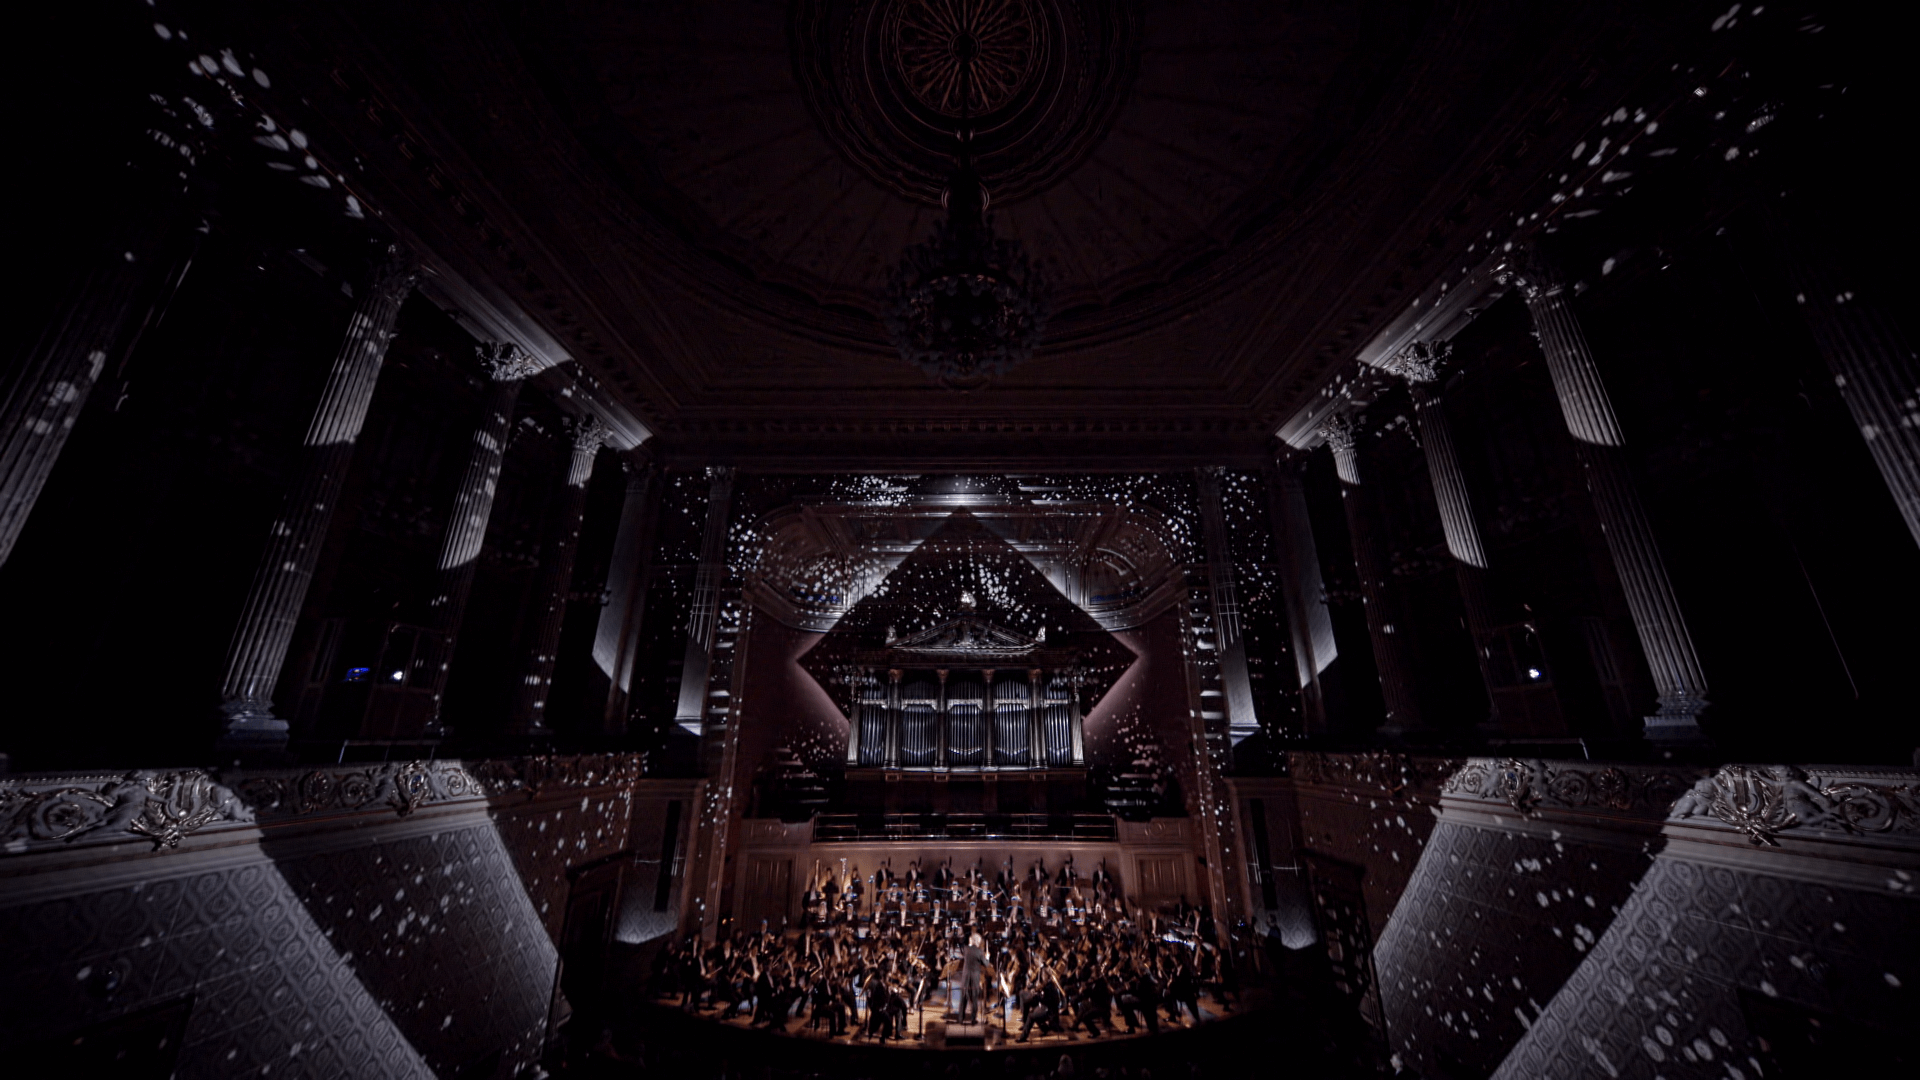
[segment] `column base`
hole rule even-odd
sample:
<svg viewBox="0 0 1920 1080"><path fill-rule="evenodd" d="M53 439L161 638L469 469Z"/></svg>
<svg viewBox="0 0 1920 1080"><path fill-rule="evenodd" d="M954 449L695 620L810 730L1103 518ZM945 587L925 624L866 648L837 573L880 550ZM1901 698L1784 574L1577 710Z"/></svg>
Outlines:
<svg viewBox="0 0 1920 1080"><path fill-rule="evenodd" d="M1694 749L1708 747L1711 742L1700 726L1699 721L1708 708L1708 701L1690 698L1685 700L1662 701L1656 713L1643 719L1643 737L1658 749Z"/></svg>
<svg viewBox="0 0 1920 1080"><path fill-rule="evenodd" d="M1446 732L1424 726L1401 727L1390 722L1376 729L1374 733L1377 740L1390 747L1405 750L1437 749L1450 741Z"/></svg>
<svg viewBox="0 0 1920 1080"><path fill-rule="evenodd" d="M223 704L222 711L226 717L222 733L216 742L216 749L222 756L231 755L246 760L276 759L286 756L290 729L288 723L274 714L269 703L236 699Z"/></svg>
<svg viewBox="0 0 1920 1080"><path fill-rule="evenodd" d="M543 725L529 726L505 732L500 739L501 747L504 751L520 754L542 754L551 752L554 737L554 733Z"/></svg>

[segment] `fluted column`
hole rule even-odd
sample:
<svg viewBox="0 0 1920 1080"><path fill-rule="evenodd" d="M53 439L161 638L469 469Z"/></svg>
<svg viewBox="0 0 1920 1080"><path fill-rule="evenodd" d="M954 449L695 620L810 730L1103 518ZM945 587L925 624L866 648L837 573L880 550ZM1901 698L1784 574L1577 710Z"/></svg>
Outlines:
<svg viewBox="0 0 1920 1080"><path fill-rule="evenodd" d="M1389 367L1408 381L1415 406L1420 441L1438 506L1448 549L1454 560L1457 581L1477 663L1488 695L1491 725L1500 725L1499 707L1491 671L1489 647L1496 624L1488 558L1444 407L1441 375L1450 358L1450 346L1443 342L1415 344L1395 358Z"/></svg>
<svg viewBox="0 0 1920 1080"><path fill-rule="evenodd" d="M491 382L471 442L470 455L447 522L436 567L437 586L430 604L430 624L439 637L438 661L434 671L434 702L427 733L432 738L449 734L442 711L456 643L488 527L509 440L516 402L526 379L540 370L540 362L515 344L505 343L479 345L477 352Z"/></svg>
<svg viewBox="0 0 1920 1080"><path fill-rule="evenodd" d="M598 453L611 431L597 420L587 419L576 428L569 466L558 509L556 542L544 566L534 595L540 606L525 673L519 685L509 723L509 734L521 740L538 740L552 736L545 714L572 582L574 563L584 517L587 489Z"/></svg>
<svg viewBox="0 0 1920 1080"><path fill-rule="evenodd" d="M675 722L690 734L699 735L704 731L712 650L716 639L719 589L725 572L725 543L735 469L729 466L708 467L709 487L708 509L692 600Z"/></svg>
<svg viewBox="0 0 1920 1080"><path fill-rule="evenodd" d="M1387 714L1382 733L1392 738L1420 729L1423 725L1414 685L1409 630L1396 594L1389 588L1387 558L1377 534L1376 517L1370 494L1363 486L1357 441L1359 430L1354 417L1337 413L1319 429L1333 453L1352 542L1353 551Z"/></svg>
<svg viewBox="0 0 1920 1080"><path fill-rule="evenodd" d="M1337 658L1338 652L1324 595L1324 585L1300 470L1300 462L1277 460L1271 494L1276 540L1283 578L1283 595L1301 695L1307 735L1326 734L1329 722L1320 676Z"/></svg>
<svg viewBox="0 0 1920 1080"><path fill-rule="evenodd" d="M1222 500L1223 467L1211 466L1198 469L1200 503L1217 657L1227 710L1230 739L1236 744L1258 731L1238 604L1235 570L1227 537Z"/></svg>
<svg viewBox="0 0 1920 1080"><path fill-rule="evenodd" d="M1709 689L1652 528L1624 456L1624 438L1593 356L1557 274L1538 257L1517 264L1510 278L1523 290L1569 431L1573 435L1589 491L1655 683L1659 702L1657 714L1645 719L1645 734L1650 739L1687 742L1701 740L1698 718L1707 706Z"/></svg>
<svg viewBox="0 0 1920 1080"><path fill-rule="evenodd" d="M1773 223L1803 317L1840 394L1916 543L1920 543L1920 360L1898 321L1876 294L1873 284L1828 257L1817 231L1776 211Z"/></svg>
<svg viewBox="0 0 1920 1080"><path fill-rule="evenodd" d="M181 211L183 182L175 178L181 163L170 154L151 175L144 168L132 176L133 189L118 191L101 213L116 215L122 224L47 316L40 334L23 356L10 356L0 375L0 566L6 563L95 385L117 348L125 348L143 289L166 271L168 235ZM152 155L152 143L131 151L136 158ZM10 318L34 319L40 312L13 311Z"/></svg>
<svg viewBox="0 0 1920 1080"><path fill-rule="evenodd" d="M593 661L610 681L603 716L603 733L614 738L626 733L630 702L631 681L645 608L648 561L650 504L656 470L645 445L621 457L627 481L606 580L607 604L601 609L593 645Z"/></svg>
<svg viewBox="0 0 1920 1080"><path fill-rule="evenodd" d="M273 752L286 745L289 725L272 713L273 694L361 431L400 309L419 277L417 267L394 246L359 299L306 434L293 480L280 514L273 522L228 652L221 700L226 723L220 741L224 749Z"/></svg>

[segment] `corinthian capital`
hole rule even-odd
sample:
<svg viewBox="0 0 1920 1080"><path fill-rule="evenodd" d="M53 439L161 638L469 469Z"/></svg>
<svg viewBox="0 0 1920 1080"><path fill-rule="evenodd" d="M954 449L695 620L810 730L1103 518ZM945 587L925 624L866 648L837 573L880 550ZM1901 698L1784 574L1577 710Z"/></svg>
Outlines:
<svg viewBox="0 0 1920 1080"><path fill-rule="evenodd" d="M607 443L612 434L612 430L597 418L589 417L577 424L574 431L574 447L576 451L583 452L594 450Z"/></svg>
<svg viewBox="0 0 1920 1080"><path fill-rule="evenodd" d="M1343 412L1334 414L1325 419L1318 429L1318 433L1336 453L1349 453L1355 449L1360 429L1359 423L1352 414Z"/></svg>
<svg viewBox="0 0 1920 1080"><path fill-rule="evenodd" d="M1385 369L1415 384L1430 384L1436 382L1451 360L1451 344L1443 341L1413 343L1388 360L1384 365Z"/></svg>
<svg viewBox="0 0 1920 1080"><path fill-rule="evenodd" d="M478 358L492 380L498 382L511 382L524 380L541 370L541 366L535 357L517 344L507 343L483 343L475 347Z"/></svg>
<svg viewBox="0 0 1920 1080"><path fill-rule="evenodd" d="M1516 244L1495 271L1495 277L1504 285L1519 289L1528 300L1559 293L1565 284L1555 264L1532 243Z"/></svg>
<svg viewBox="0 0 1920 1080"><path fill-rule="evenodd" d="M1357 442L1361 429L1358 416L1349 412L1341 412L1328 417L1318 430L1331 449L1335 464L1336 474L1343 483L1356 486L1362 482Z"/></svg>
<svg viewBox="0 0 1920 1080"><path fill-rule="evenodd" d="M657 465L650 440L620 455L621 466L628 477L630 483L646 484L657 473Z"/></svg>
<svg viewBox="0 0 1920 1080"><path fill-rule="evenodd" d="M369 281L369 292L376 297L398 301L404 300L419 283L423 273L422 268L411 252L399 243L389 243L373 268Z"/></svg>

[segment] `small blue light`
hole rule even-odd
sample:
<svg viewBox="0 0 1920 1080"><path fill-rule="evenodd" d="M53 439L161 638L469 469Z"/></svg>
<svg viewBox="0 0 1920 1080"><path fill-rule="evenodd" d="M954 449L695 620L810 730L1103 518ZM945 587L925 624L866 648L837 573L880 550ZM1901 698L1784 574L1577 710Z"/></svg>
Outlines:
<svg viewBox="0 0 1920 1080"><path fill-rule="evenodd" d="M368 667L355 667L347 669L343 682L363 682L367 680L370 670Z"/></svg>

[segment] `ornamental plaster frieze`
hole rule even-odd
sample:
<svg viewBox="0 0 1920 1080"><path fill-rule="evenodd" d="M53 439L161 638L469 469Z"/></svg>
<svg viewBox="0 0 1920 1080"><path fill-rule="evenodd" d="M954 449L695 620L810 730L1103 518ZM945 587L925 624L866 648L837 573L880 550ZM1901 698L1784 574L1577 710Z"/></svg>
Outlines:
<svg viewBox="0 0 1920 1080"><path fill-rule="evenodd" d="M1547 834L1598 843L1641 843L1659 833L1662 856L1849 886L1866 886L1920 896L1920 773L1906 769L1734 764L1711 771L1678 767L1509 759L1471 759L1445 783L1439 808L1442 818L1487 828Z"/></svg>
<svg viewBox="0 0 1920 1080"><path fill-rule="evenodd" d="M460 761L417 761L275 770L138 770L125 773L22 777L0 781L0 853L18 855L98 845L149 842L154 851L172 850L191 834L354 816L406 817L422 807L534 798L631 785L640 778L643 757L627 753Z"/></svg>
<svg viewBox="0 0 1920 1080"><path fill-rule="evenodd" d="M1436 811L1441 821L1507 833L1530 834L1558 843L1562 841L1645 853L1652 850L1672 802L1704 773L1702 769L1595 762L1507 758L1472 758L1447 779Z"/></svg>
<svg viewBox="0 0 1920 1080"><path fill-rule="evenodd" d="M1712 872L1696 879L1739 881L1758 876L1913 901L1920 898L1920 770L1897 768L1729 764L1698 781L1675 801L1660 833L1664 842L1655 864L1694 864ZM1765 914L1745 915L1761 925L1781 925ZM1778 890L1747 889L1752 898L1781 895ZM1836 903L1836 893L1821 892L1825 907Z"/></svg>
<svg viewBox="0 0 1920 1080"><path fill-rule="evenodd" d="M99 774L0 781L0 850L10 855L80 843L151 841L154 850L176 848L184 837L214 824L251 824L254 814L232 791L201 770L138 770L120 774Z"/></svg>
<svg viewBox="0 0 1920 1080"><path fill-rule="evenodd" d="M488 800L522 796L529 799L543 795L632 784L641 774L640 755L603 754L461 761L422 761L231 774L228 779L262 825L341 813L390 812L403 817L424 806L467 800Z"/></svg>
<svg viewBox="0 0 1920 1080"><path fill-rule="evenodd" d="M1670 836L1716 831L1736 837L1752 848L1777 848L1803 841L1833 841L1902 850L1920 860L1920 770L1846 767L1735 764L1722 767L1711 776L1700 780L1675 800L1667 817Z"/></svg>
<svg viewBox="0 0 1920 1080"><path fill-rule="evenodd" d="M1529 816L1560 810L1596 812L1733 832L1754 846L1778 846L1781 836L1885 837L1897 842L1909 837L1920 848L1920 774L1911 770L1738 764L1724 766L1707 776L1699 769L1583 762L1508 759L1471 759L1442 786L1449 803L1503 804L1507 809Z"/></svg>
<svg viewBox="0 0 1920 1080"><path fill-rule="evenodd" d="M1701 776L1700 769L1603 763L1504 758L1473 758L1449 778L1441 789L1444 801L1470 808L1475 804L1494 805L1530 817L1568 811L1584 814L1637 819L1655 824L1664 820L1671 804Z"/></svg>
<svg viewBox="0 0 1920 1080"><path fill-rule="evenodd" d="M1286 774L1300 787L1335 788L1350 794L1367 798L1414 799L1431 802L1439 800L1444 782L1462 767L1462 759L1417 756L1385 752L1333 753L1294 751L1285 755Z"/></svg>

